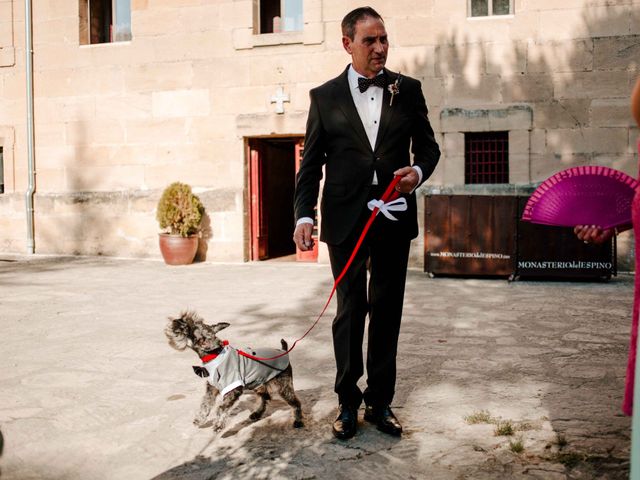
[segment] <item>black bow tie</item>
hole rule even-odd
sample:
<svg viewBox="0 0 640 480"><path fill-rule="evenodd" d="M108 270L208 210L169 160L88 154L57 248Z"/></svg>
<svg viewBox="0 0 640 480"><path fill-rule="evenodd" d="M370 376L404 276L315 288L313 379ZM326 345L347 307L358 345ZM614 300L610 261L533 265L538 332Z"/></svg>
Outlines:
<svg viewBox="0 0 640 480"><path fill-rule="evenodd" d="M384 89L387 85L386 75L380 74L371 79L367 78L359 77L358 80L358 87L361 93L365 92L371 85L379 87Z"/></svg>

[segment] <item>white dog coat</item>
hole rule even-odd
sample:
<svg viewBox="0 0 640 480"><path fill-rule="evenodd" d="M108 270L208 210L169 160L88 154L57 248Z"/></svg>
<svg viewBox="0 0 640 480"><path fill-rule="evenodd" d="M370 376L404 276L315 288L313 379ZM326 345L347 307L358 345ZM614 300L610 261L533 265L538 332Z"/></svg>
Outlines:
<svg viewBox="0 0 640 480"><path fill-rule="evenodd" d="M254 360L241 355L233 347L226 345L216 357L207 363L203 363L203 367L209 372L207 379L210 384L217 388L222 396L237 387L242 386L251 389L265 383L279 374L289 366L289 359L288 354L273 360ZM282 354L284 350L270 349L253 349L247 346L243 351L254 356L264 358L274 357Z"/></svg>

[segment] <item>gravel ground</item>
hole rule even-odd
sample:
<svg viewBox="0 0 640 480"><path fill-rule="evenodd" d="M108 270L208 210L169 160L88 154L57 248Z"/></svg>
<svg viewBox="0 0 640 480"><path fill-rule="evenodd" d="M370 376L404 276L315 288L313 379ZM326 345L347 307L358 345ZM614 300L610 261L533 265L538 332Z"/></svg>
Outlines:
<svg viewBox="0 0 640 480"><path fill-rule="evenodd" d="M6 442L0 464L2 480L203 479L559 479L628 478L631 420L620 413L628 347L634 276L622 274L606 283L475 279L430 278L420 271L409 271L399 356L397 390L393 408L406 429L401 439L386 436L361 420L356 437L343 443L330 434L336 406L330 324L335 302L313 332L291 354L295 386L304 408L306 428L293 430L290 411L282 401L273 400L262 420L250 423L248 416L255 397L245 394L234 409L223 432L191 425L205 387L190 369L199 362L194 353L170 349L162 332L168 317L190 307L211 322L230 322L223 335L234 345L278 347L280 338L293 342L313 323L332 287L328 266L277 262L238 264L199 263L186 267L169 267L158 261L79 258L0 256L0 339L0 426Z"/></svg>

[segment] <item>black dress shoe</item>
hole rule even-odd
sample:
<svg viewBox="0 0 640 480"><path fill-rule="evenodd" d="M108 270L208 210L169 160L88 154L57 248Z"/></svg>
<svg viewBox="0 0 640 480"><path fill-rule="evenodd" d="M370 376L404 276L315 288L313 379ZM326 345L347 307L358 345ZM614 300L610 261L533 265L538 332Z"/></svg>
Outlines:
<svg viewBox="0 0 640 480"><path fill-rule="evenodd" d="M375 408L368 405L365 409L364 418L368 422L376 424L378 430L391 435L398 436L402 435L402 426L391 410L389 406Z"/></svg>
<svg viewBox="0 0 640 480"><path fill-rule="evenodd" d="M338 415L333 424L333 433L336 438L343 440L349 439L355 435L357 428L357 409L344 405L340 405Z"/></svg>

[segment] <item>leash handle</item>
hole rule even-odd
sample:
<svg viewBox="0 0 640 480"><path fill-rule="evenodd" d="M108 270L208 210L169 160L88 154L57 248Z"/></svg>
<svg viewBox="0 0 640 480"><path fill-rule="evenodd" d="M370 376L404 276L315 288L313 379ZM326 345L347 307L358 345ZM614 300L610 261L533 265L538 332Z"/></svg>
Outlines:
<svg viewBox="0 0 640 480"><path fill-rule="evenodd" d="M324 314L330 303L336 291L338 284L340 283L350 267L366 236L377 215L379 208L375 206L357 242L351 255L340 274L335 281L330 294L322 310L315 321L311 326L304 334L304 335L295 341L290 348L281 354L271 357L266 358L254 356L241 350L236 350L239 355L258 361L267 361L276 359L284 356L293 350L298 342L305 338L318 323ZM384 204L394 200L399 197L399 193L395 189L402 177L395 176L383 194L381 199Z"/></svg>

